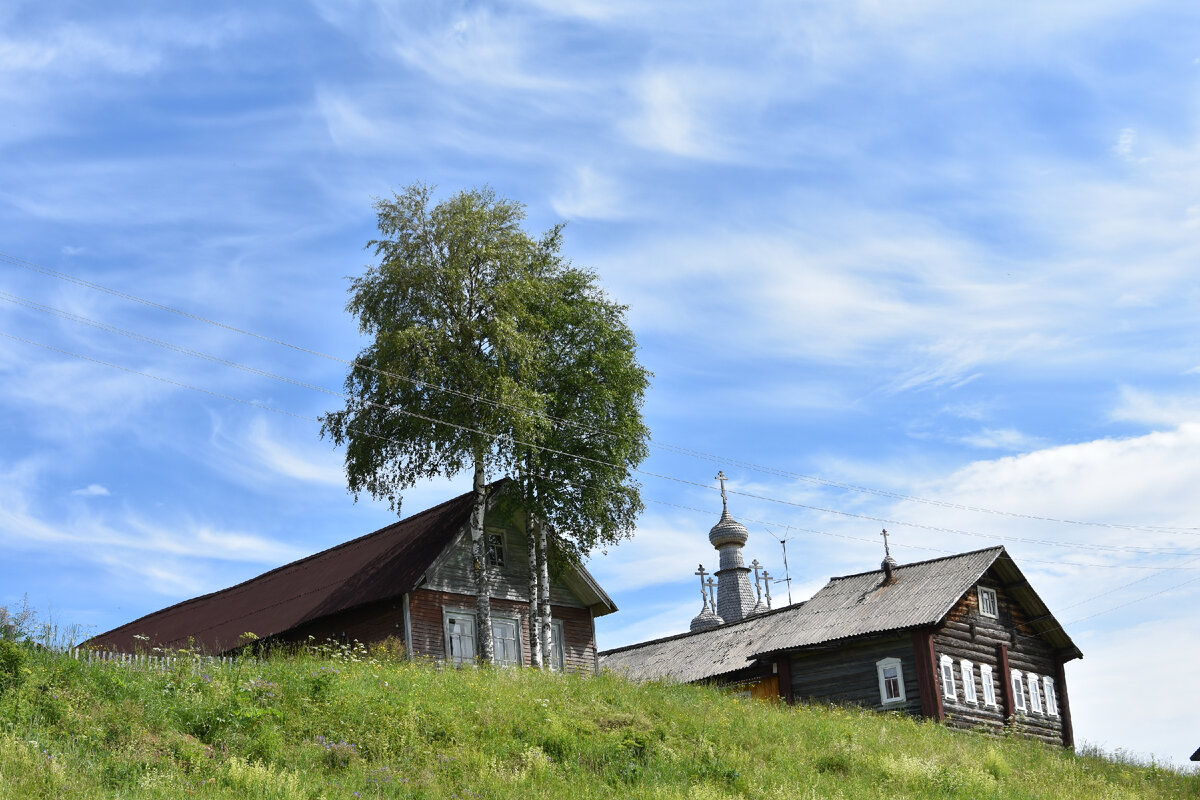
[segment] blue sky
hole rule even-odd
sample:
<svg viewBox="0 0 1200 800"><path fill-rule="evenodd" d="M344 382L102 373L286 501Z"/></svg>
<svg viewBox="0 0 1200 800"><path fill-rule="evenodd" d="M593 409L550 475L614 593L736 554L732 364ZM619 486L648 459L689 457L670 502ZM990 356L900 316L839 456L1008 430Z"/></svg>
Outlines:
<svg viewBox="0 0 1200 800"><path fill-rule="evenodd" d="M527 205L531 231L566 220L566 252L628 307L644 364L656 374L644 411L656 442L714 455L704 460L656 445L644 469L694 484L642 475L647 508L635 537L589 564L623 610L597 622L602 648L683 630L699 608L692 571L716 560L705 535L720 513L715 470L731 475L731 509L752 531L747 553L782 575L779 538L787 538L794 599L806 598L829 577L876 567L885 523L901 562L1004 543L1086 655L1067 670L1078 739L1183 762L1200 740L1189 669L1200 657L1200 267L1200 9L1193 4L1096 0L1047 4L915 2L698 3L548 2L437 5L317 1L255 4L5 3L0 20L0 333L0 360L0 604L28 602L57 621L96 632L388 524L386 506L346 494L339 457L308 419L338 406L337 398L149 345L14 303L16 297L337 391L344 365L21 267L15 258L318 352L349 360L364 345L344 307L348 280L369 264L373 200L419 179L449 191L485 185ZM412 513L467 488L463 477L413 489L404 508Z"/></svg>

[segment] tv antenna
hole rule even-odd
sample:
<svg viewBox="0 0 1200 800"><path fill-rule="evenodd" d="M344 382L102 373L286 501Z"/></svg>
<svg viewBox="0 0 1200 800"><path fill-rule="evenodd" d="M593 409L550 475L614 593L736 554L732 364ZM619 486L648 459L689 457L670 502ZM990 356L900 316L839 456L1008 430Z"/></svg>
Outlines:
<svg viewBox="0 0 1200 800"><path fill-rule="evenodd" d="M764 527L767 532L781 544L784 568L785 570L785 577L781 579L775 579L774 583L787 583L788 605L792 605L791 580L788 564L786 544L789 540L788 533L790 533L790 524L786 528L784 537L781 538L768 528Z"/></svg>

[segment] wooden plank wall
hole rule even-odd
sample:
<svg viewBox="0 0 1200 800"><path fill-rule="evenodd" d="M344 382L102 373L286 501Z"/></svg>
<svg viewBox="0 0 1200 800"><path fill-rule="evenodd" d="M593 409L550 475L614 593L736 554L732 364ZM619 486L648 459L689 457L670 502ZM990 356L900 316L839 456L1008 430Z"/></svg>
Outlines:
<svg viewBox="0 0 1200 800"><path fill-rule="evenodd" d="M884 711L898 710L920 716L921 708L918 676L911 634L906 633L852 643L841 643L828 648L797 651L791 654L792 693L795 701L803 700L853 704ZM881 702L876 662L889 657L900 658L904 678L905 701L884 706Z"/></svg>
<svg viewBox="0 0 1200 800"><path fill-rule="evenodd" d="M506 543L505 565L493 570L492 596L519 602L527 598L529 589L528 542L524 532L513 526L503 527ZM465 529L456 536L443 557L430 568L423 587L447 592L473 595L475 591L472 575L471 541L469 531ZM581 603L562 582L551 577L551 601L552 605L583 607ZM489 525L490 532L498 532L501 528Z"/></svg>
<svg viewBox="0 0 1200 800"><path fill-rule="evenodd" d="M446 650L442 610L446 608L474 611L476 602L474 595L446 592L422 588L410 593L410 612L414 652L441 660L445 658ZM594 627L590 612L586 609L551 605L552 620L562 620L565 640L564 659L567 671L595 672L596 654ZM522 660L527 666L531 664L531 653L529 645L529 606L527 602L517 602L500 598L492 598L492 610L494 614L521 618Z"/></svg>
<svg viewBox="0 0 1200 800"><path fill-rule="evenodd" d="M956 683L957 699L943 696L947 724L962 728L983 728L1000 732L1006 725L1005 709L1011 691L1005 671L1002 667L1001 646L1007 644L1007 656L1011 669L1054 678L1056 691L1059 696L1059 716L1034 713L1029 706L1028 687L1026 683L1026 711L1015 711L1011 724L1016 732L1057 744L1064 744L1063 715L1070 713L1061 701L1067 691L1059 674L1058 662L1049 646L1029 627L1028 616L990 571L979 581L982 585L996 590L999 606L999 618L990 618L979 613L976 588L969 590L950 612L946 623L934 635L935 660L934 669L938 669L941 656L948 655L953 659ZM962 684L961 661L964 657L974 663L973 675L978 699L976 704L965 703ZM979 666L985 664L993 668L994 686L998 705L992 708L984 704ZM939 673L936 690L943 692Z"/></svg>

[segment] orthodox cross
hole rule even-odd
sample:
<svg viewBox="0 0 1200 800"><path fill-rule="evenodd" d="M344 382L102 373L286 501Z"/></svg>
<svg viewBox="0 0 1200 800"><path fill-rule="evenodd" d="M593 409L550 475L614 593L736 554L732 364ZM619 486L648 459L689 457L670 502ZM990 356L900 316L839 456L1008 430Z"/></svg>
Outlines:
<svg viewBox="0 0 1200 800"><path fill-rule="evenodd" d="M754 571L755 577L755 584L757 596L757 600L760 604L762 600L762 589L760 583L760 579L759 572L762 568L756 558L752 562L751 567Z"/></svg>
<svg viewBox="0 0 1200 800"><path fill-rule="evenodd" d="M763 572L763 581L765 585L767 605L769 609L771 606L770 583L770 577L768 572L764 569Z"/></svg>
<svg viewBox="0 0 1200 800"><path fill-rule="evenodd" d="M885 557L890 557L890 549L888 543L888 533L886 529L883 529L881 535L883 538L885 546Z"/></svg>
<svg viewBox="0 0 1200 800"><path fill-rule="evenodd" d="M721 487L721 493L723 505L723 510L727 510L727 499L725 487L725 482L727 479L722 469L715 478L720 481Z"/></svg>
<svg viewBox="0 0 1200 800"><path fill-rule="evenodd" d="M701 591L704 608L708 608L708 595L705 588L705 576L709 573L704 569L702 564L700 564L697 571L693 574L699 575L700 579Z"/></svg>
<svg viewBox="0 0 1200 800"><path fill-rule="evenodd" d="M714 586L715 582L711 575L707 580L708 589L711 596L711 605L714 612L716 614L717 603Z"/></svg>

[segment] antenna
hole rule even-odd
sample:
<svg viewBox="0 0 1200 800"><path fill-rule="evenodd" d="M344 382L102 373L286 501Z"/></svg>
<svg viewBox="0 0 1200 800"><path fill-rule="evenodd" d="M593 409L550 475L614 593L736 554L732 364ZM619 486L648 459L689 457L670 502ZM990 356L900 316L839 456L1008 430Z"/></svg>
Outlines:
<svg viewBox="0 0 1200 800"><path fill-rule="evenodd" d="M786 544L788 540L787 534L790 532L790 524L786 528L784 538L780 538L769 529L764 526L764 528L772 537L777 539L781 544L785 574L784 578L775 580L776 583L787 583L788 599L788 606L792 605L791 580L788 562Z"/></svg>

